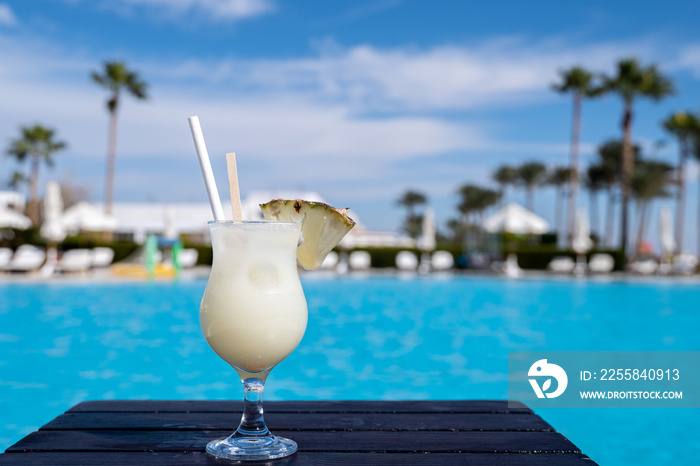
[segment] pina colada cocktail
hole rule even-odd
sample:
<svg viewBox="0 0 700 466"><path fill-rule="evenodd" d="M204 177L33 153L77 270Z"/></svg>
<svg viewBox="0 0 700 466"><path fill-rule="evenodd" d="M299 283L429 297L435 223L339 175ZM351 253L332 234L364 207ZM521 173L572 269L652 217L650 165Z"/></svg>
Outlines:
<svg viewBox="0 0 700 466"><path fill-rule="evenodd" d="M276 222L223 222L210 222L210 231L213 248L213 264L209 280L200 306L200 324L208 343L219 356L234 367L244 379L253 375L264 380L271 369L289 355L299 343L305 331L307 322L307 308L296 265L296 251L301 227L300 223Z"/></svg>
<svg viewBox="0 0 700 466"><path fill-rule="evenodd" d="M326 255L355 224L343 212L324 204L301 201L274 200L261 206L267 222L215 221L209 223L213 252L213 265L200 308L200 324L207 341L214 351L237 371L243 383L244 393L244 412L238 429L228 438L212 441L207 446L207 452L215 457L236 460L258 460L280 458L293 454L298 447L293 440L277 437L268 431L264 421L262 403L264 384L270 370L290 354L299 343L305 331L307 322L307 308L297 269L297 261L306 269L318 268Z"/></svg>
<svg viewBox="0 0 700 466"><path fill-rule="evenodd" d="M283 222L247 222L215 221L209 223L213 252L213 265L200 308L200 326L209 344L216 353L237 371L243 383L244 393L244 413L238 429L228 438L209 442L207 452L219 458L234 459L270 459L292 455L297 449L295 441L275 436L269 432L264 422L262 402L264 384L270 370L292 352L303 336L307 322L307 308L296 265L296 251L301 229L301 223Z"/></svg>
<svg viewBox="0 0 700 466"><path fill-rule="evenodd" d="M213 252L212 269L200 307L200 324L207 341L216 353L236 370L244 385L244 412L238 429L228 438L208 442L206 452L214 457L238 461L275 459L294 454L298 448L295 441L273 436L264 423L262 404L264 384L270 370L291 353L301 340L307 325L307 309L296 266L297 262L307 270L318 268L328 253L355 224L344 212L322 203L294 200L276 199L260 206L267 222L243 222L235 153L226 153L233 221L224 221L224 215L198 117L194 116L188 119L215 221L209 223Z"/></svg>

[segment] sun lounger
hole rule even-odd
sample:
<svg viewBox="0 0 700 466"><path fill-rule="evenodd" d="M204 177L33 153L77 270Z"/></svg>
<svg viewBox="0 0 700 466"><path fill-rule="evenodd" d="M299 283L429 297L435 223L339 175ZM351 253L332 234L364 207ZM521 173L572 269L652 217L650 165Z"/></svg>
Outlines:
<svg viewBox="0 0 700 466"><path fill-rule="evenodd" d="M13 253L12 249L8 248L0 248L0 271L2 270L6 270L9 266L10 265Z"/></svg>
<svg viewBox="0 0 700 466"><path fill-rule="evenodd" d="M334 270L337 266L339 261L339 257L337 253L332 250L326 257L320 267L321 270Z"/></svg>
<svg viewBox="0 0 700 466"><path fill-rule="evenodd" d="M19 272L27 272L39 269L44 263L46 258L46 254L44 250L32 245L22 245L16 251L8 267L8 270Z"/></svg>
<svg viewBox="0 0 700 466"><path fill-rule="evenodd" d="M518 278L522 276L523 272L518 263L516 254L509 254L505 262L503 267L503 271L507 277L512 278Z"/></svg>
<svg viewBox="0 0 700 466"><path fill-rule="evenodd" d="M555 273L572 273L575 267L575 262L571 257L565 256L557 256L552 259L548 265L548 270Z"/></svg>
<svg viewBox="0 0 700 466"><path fill-rule="evenodd" d="M431 257L431 265L432 269L438 271L451 269L454 265L454 257L450 252L446 251L435 251Z"/></svg>
<svg viewBox="0 0 700 466"><path fill-rule="evenodd" d="M190 268L194 267L197 263L198 255L198 250L190 248L180 250L178 254L178 258L179 264L181 268Z"/></svg>
<svg viewBox="0 0 700 466"><path fill-rule="evenodd" d="M658 262L654 259L648 259L638 260L633 262L628 265L628 269L629 271L643 275L649 275L653 274L657 271L659 266Z"/></svg>
<svg viewBox="0 0 700 466"><path fill-rule="evenodd" d="M415 254L409 251L400 251L397 255L395 260L396 266L399 270L408 271L415 271L418 266L418 259Z"/></svg>
<svg viewBox="0 0 700 466"><path fill-rule="evenodd" d="M92 252L88 249L73 249L71 250L65 251L56 265L56 271L68 273L75 272L86 272L92 267Z"/></svg>
<svg viewBox="0 0 700 466"><path fill-rule="evenodd" d="M348 262L349 265L352 270L368 270L371 266L371 258L370 254L366 251L354 251L349 255Z"/></svg>
<svg viewBox="0 0 700 466"><path fill-rule="evenodd" d="M111 248L107 247L96 247L91 250L91 267L96 268L101 268L108 267L112 263L114 256L114 252Z"/></svg>
<svg viewBox="0 0 700 466"><path fill-rule="evenodd" d="M693 274L696 270L698 266L698 258L691 254L684 253L676 256L674 261L672 270L675 273L686 275Z"/></svg>
<svg viewBox="0 0 700 466"><path fill-rule="evenodd" d="M613 270L615 263L613 257L609 254L598 253L598 254L592 254L589 260L588 268L591 273L609 273Z"/></svg>

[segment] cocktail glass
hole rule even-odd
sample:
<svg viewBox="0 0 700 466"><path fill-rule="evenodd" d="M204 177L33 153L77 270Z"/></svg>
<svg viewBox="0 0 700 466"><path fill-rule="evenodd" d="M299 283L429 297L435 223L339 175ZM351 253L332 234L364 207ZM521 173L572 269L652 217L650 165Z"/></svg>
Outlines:
<svg viewBox="0 0 700 466"><path fill-rule="evenodd" d="M244 408L240 425L230 437L209 442L206 451L215 457L233 460L261 460L285 457L296 452L297 446L295 441L273 435L265 425L262 404L264 385L269 372L292 352L301 340L307 326L307 307L296 266L296 251L301 229L301 223L277 222L211 221L209 225L213 249L213 264L200 307L200 325L208 343L215 352L235 369L242 381L244 392Z"/></svg>

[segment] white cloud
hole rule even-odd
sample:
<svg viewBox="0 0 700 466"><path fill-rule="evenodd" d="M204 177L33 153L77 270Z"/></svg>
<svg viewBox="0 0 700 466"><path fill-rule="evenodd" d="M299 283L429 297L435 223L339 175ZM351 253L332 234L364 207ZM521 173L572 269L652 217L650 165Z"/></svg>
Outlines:
<svg viewBox="0 0 700 466"><path fill-rule="evenodd" d="M322 191L329 201L336 199L352 205L353 199L392 199L405 183L424 180L429 193L449 197L457 184L468 179L488 182L489 167L513 153L548 159L568 154L568 132L553 136L544 132L541 140L518 141L505 121L495 124L482 117L496 106L519 108L524 101L536 104L557 98L548 88L558 69L578 63L597 70L609 69L618 57L635 54L646 60L656 58L653 46L640 40L632 44L597 44L579 47L554 42L536 43L510 38L477 45L452 45L423 49L401 48L386 49L365 45L346 48L326 42L311 56L285 59L227 59L203 61L189 57L165 61L129 59L129 63L151 86L151 99L144 104L125 97L119 120L117 199L127 191L133 201L153 195L162 200L191 200L194 194L204 197L186 117L199 114L220 186L226 186L223 153L238 152L243 189L307 188ZM0 86L3 90L0 117L0 142L14 136L20 124L42 123L56 128L60 137L69 141L68 155L80 156L81 166L72 167L85 177L91 169L93 191L99 195L107 135L106 92L91 83L88 75L100 66L102 58L38 42L0 37L4 63L0 70Z"/></svg>
<svg viewBox="0 0 700 466"><path fill-rule="evenodd" d="M4 3L0 3L0 26L13 26L17 24L17 20L10 6Z"/></svg>
<svg viewBox="0 0 700 466"><path fill-rule="evenodd" d="M214 20L233 21L264 15L274 12L276 8L272 0L121 0L123 5L135 7L148 7L155 8L179 16L191 13L200 13L205 15Z"/></svg>
<svg viewBox="0 0 700 466"><path fill-rule="evenodd" d="M695 78L700 78L700 45L690 45L682 50L679 56L677 63L677 67L684 69L689 69L692 73Z"/></svg>
<svg viewBox="0 0 700 466"><path fill-rule="evenodd" d="M452 45L416 50L403 48L381 49L367 45L345 48L326 42L315 57L274 60L256 59L250 60L228 59L203 63L195 59L150 69L150 73L166 79L195 79L203 76L212 84L226 84L227 88L248 92L293 92L329 102L343 102L359 112L376 112L454 110L519 104L529 101L539 101L554 97L548 85L554 81L560 68L580 64L595 69L609 68L620 56L649 54L651 47L643 41L627 44L603 44L574 48L562 44L534 43L512 38L494 41L473 47Z"/></svg>

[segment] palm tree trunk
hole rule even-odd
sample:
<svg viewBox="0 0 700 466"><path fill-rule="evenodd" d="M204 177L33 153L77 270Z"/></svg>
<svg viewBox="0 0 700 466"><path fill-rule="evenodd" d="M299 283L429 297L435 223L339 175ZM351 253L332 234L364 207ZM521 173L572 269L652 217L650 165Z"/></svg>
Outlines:
<svg viewBox="0 0 700 466"><path fill-rule="evenodd" d="M560 210L561 198L561 189L558 185L555 189L555 210L554 214L555 222L555 232L558 238L561 232L561 224L560 226L561 220Z"/></svg>
<svg viewBox="0 0 700 466"><path fill-rule="evenodd" d="M31 162L29 186L29 200L27 212L30 219L35 227L39 225L39 174L40 160L38 154L31 154Z"/></svg>
<svg viewBox="0 0 700 466"><path fill-rule="evenodd" d="M631 102L626 102L622 125L623 129L622 180L622 202L621 225L621 233L620 248L622 253L623 261L626 261L626 257L628 236L628 218L631 178L634 166L632 139L632 106Z"/></svg>
<svg viewBox="0 0 700 466"><path fill-rule="evenodd" d="M484 210L480 210L477 214L478 218L478 246L479 250L483 250L484 236L483 226Z"/></svg>
<svg viewBox="0 0 700 466"><path fill-rule="evenodd" d="M108 153L105 184L105 213L111 216L112 210L114 186L116 151L117 139L117 110L115 107L114 110L110 111L109 130Z"/></svg>
<svg viewBox="0 0 700 466"><path fill-rule="evenodd" d="M574 229L576 205L576 198L578 187L579 178L578 171L579 146L581 126L581 106L582 97L581 93L577 92L574 94L573 107L572 132L570 154L570 173L568 198L567 221L567 241L570 243L572 239Z"/></svg>
<svg viewBox="0 0 700 466"><path fill-rule="evenodd" d="M614 203L614 199L612 191L609 185L606 189L607 199L606 213L605 228L605 239L604 243L606 247L612 247L613 230L614 222L613 211Z"/></svg>
<svg viewBox="0 0 700 466"><path fill-rule="evenodd" d="M598 196L598 191L591 189L590 192L590 227L591 233L596 234L596 236L599 236L599 221Z"/></svg>
<svg viewBox="0 0 700 466"><path fill-rule="evenodd" d="M677 182L676 205L675 232L677 251L679 253L683 251L683 239L684 217L685 204L684 171L684 167L688 152L688 141L684 138L679 141L681 146L680 151L680 158L677 171Z"/></svg>
<svg viewBox="0 0 700 466"><path fill-rule="evenodd" d="M526 187L526 197L527 195L526 201L528 210L529 210L534 213L534 190L532 187L528 187L527 189Z"/></svg>
<svg viewBox="0 0 700 466"><path fill-rule="evenodd" d="M645 221L647 206L647 202L639 200L638 209L638 214L639 222L637 239L636 244L636 251L638 255L641 250L643 240Z"/></svg>

